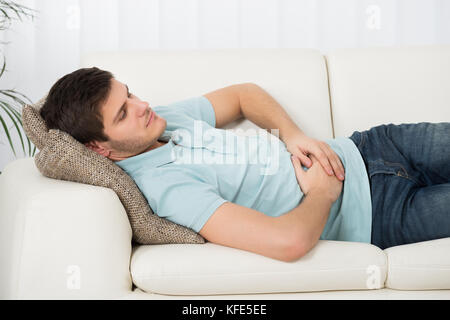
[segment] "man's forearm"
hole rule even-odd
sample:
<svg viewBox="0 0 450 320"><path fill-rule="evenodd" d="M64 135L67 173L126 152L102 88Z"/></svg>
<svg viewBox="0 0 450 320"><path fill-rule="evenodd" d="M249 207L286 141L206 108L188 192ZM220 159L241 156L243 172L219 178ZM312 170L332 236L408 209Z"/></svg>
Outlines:
<svg viewBox="0 0 450 320"><path fill-rule="evenodd" d="M312 249L317 243L321 235L326 224L333 201L325 196L319 191L314 190L304 195L304 196L300 204L295 208L283 215L278 217L281 223L285 229L298 235L298 240L302 244L304 254L305 253Z"/></svg>
<svg viewBox="0 0 450 320"><path fill-rule="evenodd" d="M294 132L302 132L289 116L280 104L263 89L257 85L249 83L240 94L240 100L241 110L244 117L254 123L261 128L268 130L273 129L279 129L279 138L283 141L286 136Z"/></svg>

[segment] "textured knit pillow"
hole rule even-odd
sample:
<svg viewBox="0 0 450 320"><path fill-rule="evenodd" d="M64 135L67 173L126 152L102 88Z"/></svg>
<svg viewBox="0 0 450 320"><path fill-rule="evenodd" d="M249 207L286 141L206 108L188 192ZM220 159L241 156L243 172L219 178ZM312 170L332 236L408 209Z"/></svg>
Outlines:
<svg viewBox="0 0 450 320"><path fill-rule="evenodd" d="M174 223L155 214L131 177L112 161L105 157L100 155L86 147L64 131L52 129L48 130L44 120L38 112L45 102L46 96L33 105L25 105L22 110L22 119L25 132L29 138L40 151L35 156L35 163L40 172L45 176L50 178L75 182L110 188L117 194L127 213L133 233L133 240L140 244L194 243L205 243L205 239L193 230Z"/></svg>

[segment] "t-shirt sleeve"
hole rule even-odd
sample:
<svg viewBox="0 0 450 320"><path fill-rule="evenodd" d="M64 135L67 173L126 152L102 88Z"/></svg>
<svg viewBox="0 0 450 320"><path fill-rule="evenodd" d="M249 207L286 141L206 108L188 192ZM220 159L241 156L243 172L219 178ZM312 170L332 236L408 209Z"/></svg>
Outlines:
<svg viewBox="0 0 450 320"><path fill-rule="evenodd" d="M220 196L217 188L212 185L202 181L195 180L189 177L181 177L178 175L172 180L170 176L165 178L165 182L159 185L158 189L152 192L148 200L155 214L178 224L192 229L198 233L206 222L212 215L220 205L227 201Z"/></svg>
<svg viewBox="0 0 450 320"><path fill-rule="evenodd" d="M215 127L216 122L215 117L215 113L212 105L208 99L204 96L198 96L171 103L167 106L174 109L186 116L194 119L195 120L201 120L207 122L210 126Z"/></svg>

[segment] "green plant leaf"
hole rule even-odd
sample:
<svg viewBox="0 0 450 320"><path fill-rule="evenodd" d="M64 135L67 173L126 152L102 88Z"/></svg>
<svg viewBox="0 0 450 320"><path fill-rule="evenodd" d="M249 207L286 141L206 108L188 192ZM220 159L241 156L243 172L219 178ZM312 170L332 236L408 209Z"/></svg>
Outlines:
<svg viewBox="0 0 450 320"><path fill-rule="evenodd" d="M14 90L0 90L0 110L3 109L13 123L17 131L25 154L26 154L24 142L20 128L23 128L20 108L15 106L19 105L23 107L26 104L32 104L31 100L21 93ZM0 0L0 30L7 30L11 25L12 20L19 20L23 23L23 18L27 17L34 21L35 15L38 11L12 1ZM17 157L8 127L6 121L5 123L6 118L0 115L0 120L1 126L5 132L14 155ZM3 61L0 72L0 78L8 71L6 67L6 58L1 48L0 50L0 57L3 57ZM34 156L36 149L36 145L31 151L31 146L32 144L27 135L25 135L28 145L28 154ZM0 41L1 46L11 43L8 41ZM1 96L6 97L3 100Z"/></svg>
<svg viewBox="0 0 450 320"><path fill-rule="evenodd" d="M8 115L16 128L18 134L21 141L23 151L26 156L27 152L25 148L21 130L19 128L18 124L23 127L22 119L21 118L21 114L14 105L0 99L0 105L2 108ZM14 100L12 101L19 104L22 106L28 103L20 97L24 97L32 105L32 101L22 94L14 90L0 90L0 94L8 98ZM28 148L28 155L33 156L36 149L31 150L31 142L28 137L25 135L27 143ZM14 148L13 150L14 154L16 155ZM9 131L7 134L9 135Z"/></svg>
<svg viewBox="0 0 450 320"><path fill-rule="evenodd" d="M1 78L6 68L6 58L5 60L4 58L3 63L2 69L0 73L0 76Z"/></svg>
<svg viewBox="0 0 450 320"><path fill-rule="evenodd" d="M18 125L13 116L14 115L17 119L17 114L12 113L14 114L12 115L10 114L11 110L11 106L10 106L6 103L2 101L0 101L0 107L2 107L5 112L9 116L17 130L19 137L21 141L22 147L25 156L26 154L24 143L22 136L21 130L20 130ZM21 125L22 124L20 120L19 119ZM2 118L1 116L0 114L0 118ZM8 110L9 108L9 112ZM15 111L14 109L13 111Z"/></svg>
<svg viewBox="0 0 450 320"><path fill-rule="evenodd" d="M31 149L31 142L27 135L25 133L26 141L27 139L28 151L28 155L30 156L34 156L36 150L36 146L35 145L32 152ZM15 116L21 127L23 128L22 117L20 113L16 110L13 108L10 109L10 110ZM24 152L26 155L25 151L24 149ZM0 102L1 104L1 100ZM20 133L19 134L20 136Z"/></svg>
<svg viewBox="0 0 450 320"><path fill-rule="evenodd" d="M6 30L11 27L13 20L19 20L23 23L23 18L30 18L33 22L35 17L34 13L40 12L31 8L9 1L4 1L0 0L0 30ZM17 18L12 15L13 14L8 14L8 10L14 12Z"/></svg>
<svg viewBox="0 0 450 320"><path fill-rule="evenodd" d="M8 139L13 152L15 156L16 157L17 157L15 151L11 138L9 134L9 132L5 122L4 121L2 117L0 117L0 122L1 122Z"/></svg>
<svg viewBox="0 0 450 320"><path fill-rule="evenodd" d="M32 101L25 96L25 95L14 90L0 90L0 94L2 94L12 99L17 102L21 105L30 104L32 104ZM17 97L17 95L19 95L25 98L28 102L25 101L20 98Z"/></svg>

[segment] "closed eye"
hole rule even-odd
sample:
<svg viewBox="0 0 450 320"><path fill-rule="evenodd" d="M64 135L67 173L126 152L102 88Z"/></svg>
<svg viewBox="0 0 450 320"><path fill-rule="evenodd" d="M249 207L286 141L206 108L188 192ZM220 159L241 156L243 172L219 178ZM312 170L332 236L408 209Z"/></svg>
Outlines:
<svg viewBox="0 0 450 320"><path fill-rule="evenodd" d="M125 119L126 115L127 115L126 108L125 108L123 112L121 117L118 119L121 120ZM128 94L128 98L129 98L134 94L130 93Z"/></svg>

